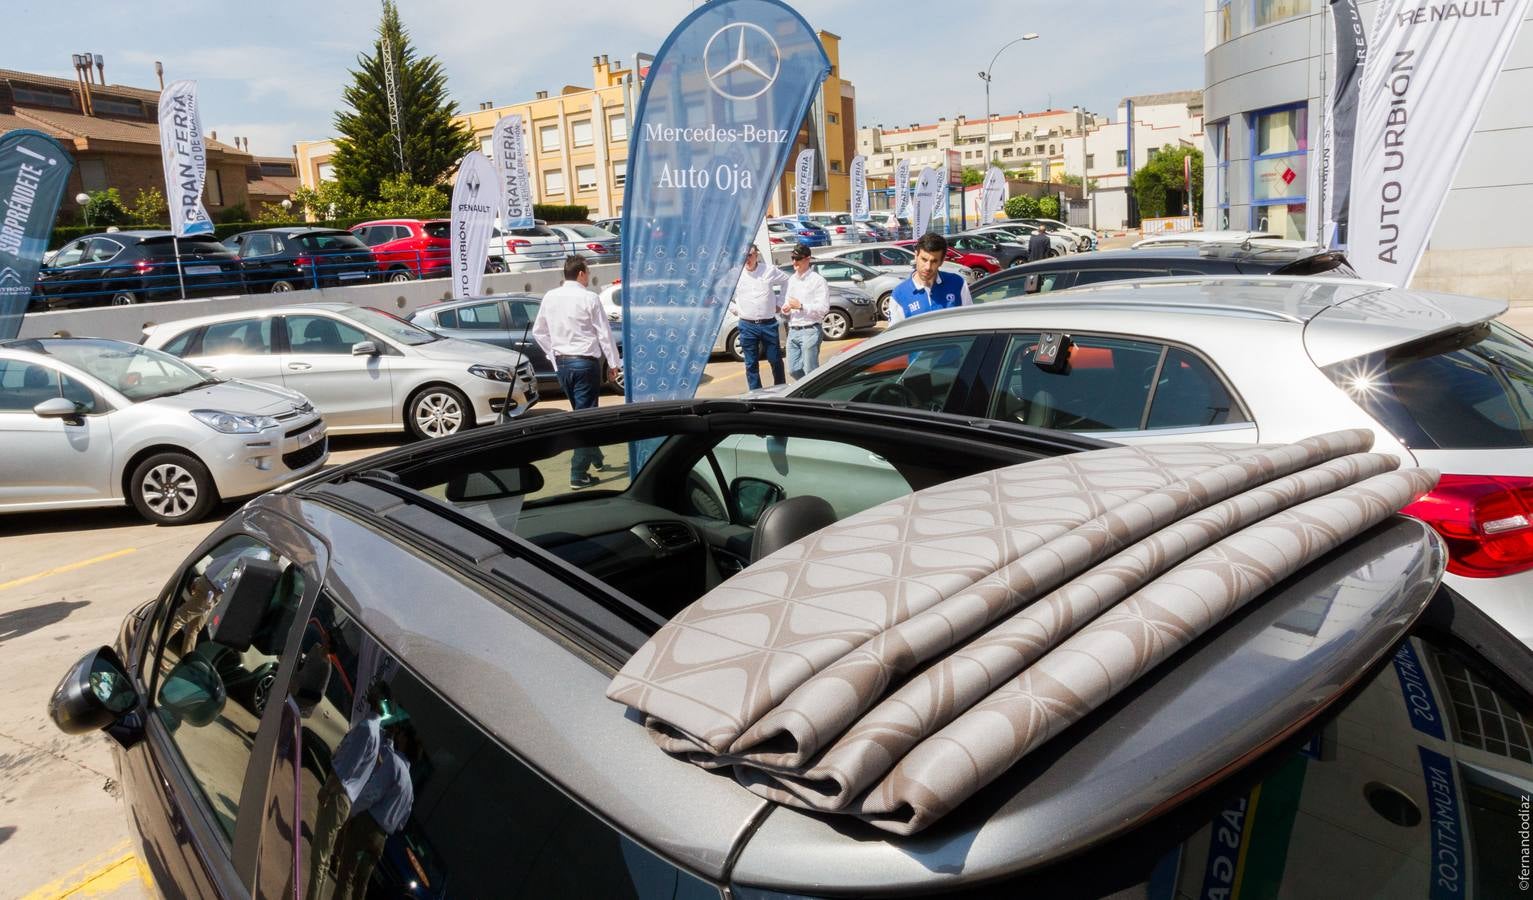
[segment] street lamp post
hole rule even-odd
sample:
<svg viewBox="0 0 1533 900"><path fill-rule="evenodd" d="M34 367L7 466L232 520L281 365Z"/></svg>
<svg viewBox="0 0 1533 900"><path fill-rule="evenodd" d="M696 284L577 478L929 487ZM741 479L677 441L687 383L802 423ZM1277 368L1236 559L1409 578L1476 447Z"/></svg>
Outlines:
<svg viewBox="0 0 1533 900"><path fill-rule="evenodd" d="M82 206L82 212L85 222L86 227L90 227L90 210L89 206L90 198L89 194L82 191L75 196L75 201Z"/></svg>
<svg viewBox="0 0 1533 900"><path fill-rule="evenodd" d="M1040 35L1030 32L1003 45L995 54L986 69L978 73L985 84L986 120L985 156L986 162L984 169L988 170L992 162L991 149L991 130L990 89L993 73L993 68L1000 54L1006 49L1019 42L1037 39Z"/></svg>

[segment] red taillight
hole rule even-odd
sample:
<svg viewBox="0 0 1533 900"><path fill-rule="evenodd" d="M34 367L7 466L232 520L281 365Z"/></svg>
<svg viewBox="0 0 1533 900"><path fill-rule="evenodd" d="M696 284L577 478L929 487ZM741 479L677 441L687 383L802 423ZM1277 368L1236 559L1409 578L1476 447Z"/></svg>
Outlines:
<svg viewBox="0 0 1533 900"><path fill-rule="evenodd" d="M1499 577L1533 569L1533 478L1514 476L1450 475L1442 475L1437 487L1401 511L1427 523L1443 537L1449 550L1448 572L1467 577Z"/></svg>
<svg viewBox="0 0 1533 900"><path fill-rule="evenodd" d="M769 242L772 244L780 244L785 242L785 239L783 238L773 236L769 236Z"/></svg>
<svg viewBox="0 0 1533 900"><path fill-rule="evenodd" d="M585 246L590 251L601 254L605 254L608 252L604 245L600 243L589 243Z"/></svg>
<svg viewBox="0 0 1533 900"><path fill-rule="evenodd" d="M518 252L518 248L531 246L531 241L524 239L512 239L507 242L508 251L512 253Z"/></svg>
<svg viewBox="0 0 1533 900"><path fill-rule="evenodd" d="M294 261L294 265L298 268L302 269L315 263L312 257L300 255Z"/></svg>
<svg viewBox="0 0 1533 900"><path fill-rule="evenodd" d="M836 233L843 234L847 233L847 229L843 226L836 226Z"/></svg>
<svg viewBox="0 0 1533 900"><path fill-rule="evenodd" d="M152 270L154 264L147 260L138 260L135 265L135 269L138 273L143 274L147 273Z"/></svg>

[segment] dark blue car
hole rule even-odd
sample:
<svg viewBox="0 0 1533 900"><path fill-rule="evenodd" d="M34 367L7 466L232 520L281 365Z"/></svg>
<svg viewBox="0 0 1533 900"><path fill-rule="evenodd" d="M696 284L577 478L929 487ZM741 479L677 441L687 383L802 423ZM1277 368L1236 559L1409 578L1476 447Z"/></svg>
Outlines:
<svg viewBox="0 0 1533 900"><path fill-rule="evenodd" d="M828 233L818 225L791 217L783 217L767 221L769 237L792 240L809 247L830 246L830 238Z"/></svg>

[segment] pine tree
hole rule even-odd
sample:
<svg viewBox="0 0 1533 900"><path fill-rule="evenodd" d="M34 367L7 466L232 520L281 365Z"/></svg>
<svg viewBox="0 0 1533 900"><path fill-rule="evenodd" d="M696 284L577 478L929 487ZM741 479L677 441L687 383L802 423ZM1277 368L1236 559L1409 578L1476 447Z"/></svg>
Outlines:
<svg viewBox="0 0 1533 900"><path fill-rule="evenodd" d="M379 198L381 183L403 173L415 185L434 185L442 182L474 144L471 131L451 119L458 109L448 96L445 72L434 56L418 56L401 23L393 0L384 0L378 38L370 55L358 55L358 69L351 72L352 82L342 95L350 110L336 112L337 151L333 159L335 176L343 192L364 202ZM384 62L385 41L394 57L404 155L404 167L390 121Z"/></svg>

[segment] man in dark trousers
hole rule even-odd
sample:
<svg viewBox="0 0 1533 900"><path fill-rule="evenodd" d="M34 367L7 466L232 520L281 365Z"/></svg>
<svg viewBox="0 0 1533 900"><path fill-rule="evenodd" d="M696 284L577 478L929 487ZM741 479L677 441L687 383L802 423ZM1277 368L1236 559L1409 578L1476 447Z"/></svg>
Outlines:
<svg viewBox="0 0 1533 900"><path fill-rule="evenodd" d="M1045 230L1040 226L1029 238L1027 246L1029 262L1048 259L1052 251L1051 243Z"/></svg>
<svg viewBox="0 0 1533 900"><path fill-rule="evenodd" d="M588 289L589 275L587 262L579 256L568 256L563 265L564 283L543 296L532 330L532 337L555 366L556 377L573 410L596 407L603 379L602 370L603 359L614 373L622 368L607 316L597 295ZM578 447L572 454L570 486L582 489L599 483L590 470L607 471L600 447Z"/></svg>

